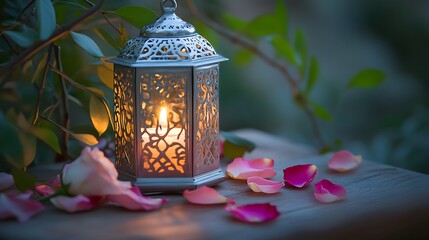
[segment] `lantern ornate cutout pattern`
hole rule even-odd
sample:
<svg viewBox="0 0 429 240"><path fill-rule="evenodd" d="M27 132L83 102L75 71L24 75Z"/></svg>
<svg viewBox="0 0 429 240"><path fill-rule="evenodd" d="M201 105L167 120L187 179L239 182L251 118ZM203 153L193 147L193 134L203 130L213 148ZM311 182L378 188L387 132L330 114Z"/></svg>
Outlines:
<svg viewBox="0 0 429 240"><path fill-rule="evenodd" d="M177 3L173 0L163 0L161 4L164 14L153 23L141 29L139 36L129 40L116 58L110 60L114 65L114 107L116 154L115 164L122 179L129 180L144 190L155 191L170 191L196 188L202 185L212 185L224 180L225 176L220 167L219 150L219 63L228 60L217 54L211 44L203 37L197 33L192 25L179 18L175 13Z"/></svg>

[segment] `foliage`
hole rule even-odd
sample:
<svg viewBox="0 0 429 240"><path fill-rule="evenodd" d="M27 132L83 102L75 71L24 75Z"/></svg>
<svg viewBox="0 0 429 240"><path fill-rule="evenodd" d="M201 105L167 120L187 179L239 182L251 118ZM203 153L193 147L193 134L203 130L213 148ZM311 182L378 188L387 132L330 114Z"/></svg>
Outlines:
<svg viewBox="0 0 429 240"><path fill-rule="evenodd" d="M104 56L114 56L130 37L122 22L127 22L138 29L156 19L156 14L150 9L140 6L123 6L112 10L103 9L104 0L100 0L95 4L88 0L72 0L68 1L56 0L31 0L25 1L5 0L0 5L4 10L0 33L0 132L0 169L14 169L15 177L24 181L30 178L22 173L36 158L39 164L50 160L53 156L42 152L48 147L56 156L56 161L62 161L76 157L82 145L96 145L100 137L111 135L113 122L111 112L113 77L113 68ZM332 118L329 111L312 99L311 94L318 80L319 68L316 57L308 53L307 44L304 33L301 29L296 29L292 35L294 40L290 38L292 30L288 26L287 13L284 1L278 0L273 13L261 15L250 21L246 22L229 14L224 14L223 19L229 28L250 41L250 45L242 44L245 48L236 53L235 60L241 64L248 63L255 55L264 59L284 73L290 84L295 101L312 119L314 115L329 122ZM377 70L369 69L358 74L350 83L349 87L375 87L383 81L384 75ZM226 140L226 153L242 154L255 148L250 144L224 133ZM258 53L258 45L262 42L268 42L274 50L274 56L265 56ZM296 74L291 75L288 69L289 65L296 70ZM312 124L317 133L317 122L313 119ZM21 184L22 189L31 188L31 185Z"/></svg>

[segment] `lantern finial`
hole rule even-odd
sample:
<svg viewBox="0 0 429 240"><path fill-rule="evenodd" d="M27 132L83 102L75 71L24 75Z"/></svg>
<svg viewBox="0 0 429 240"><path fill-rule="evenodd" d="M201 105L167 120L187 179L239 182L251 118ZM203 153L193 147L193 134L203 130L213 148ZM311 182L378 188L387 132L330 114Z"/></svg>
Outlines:
<svg viewBox="0 0 429 240"><path fill-rule="evenodd" d="M174 0L163 0L161 3L161 7L164 13L169 13L174 12L177 7L177 2ZM167 6L168 1L169 2L173 5L171 6Z"/></svg>

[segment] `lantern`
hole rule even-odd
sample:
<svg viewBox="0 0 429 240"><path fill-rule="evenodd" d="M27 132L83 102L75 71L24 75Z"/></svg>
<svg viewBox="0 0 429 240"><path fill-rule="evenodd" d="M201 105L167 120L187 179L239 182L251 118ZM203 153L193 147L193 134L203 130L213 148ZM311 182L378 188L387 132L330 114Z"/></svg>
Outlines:
<svg viewBox="0 0 429 240"><path fill-rule="evenodd" d="M116 58L110 60L114 65L114 107L116 155L115 164L122 179L129 180L144 190L155 191L171 191L195 188L202 185L212 185L224 180L225 176L220 167L219 154L219 63L228 60L217 54L211 44L203 37L196 33L194 26L184 21L175 14L177 3L173 0L164 0L161 4L164 14L153 23L142 28L139 36L129 40Z"/></svg>

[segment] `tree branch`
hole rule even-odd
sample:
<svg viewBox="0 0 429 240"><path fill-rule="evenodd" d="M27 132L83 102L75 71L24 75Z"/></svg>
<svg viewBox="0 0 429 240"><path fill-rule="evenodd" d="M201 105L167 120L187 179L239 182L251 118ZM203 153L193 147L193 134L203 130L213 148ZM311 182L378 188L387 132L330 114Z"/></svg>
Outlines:
<svg viewBox="0 0 429 240"><path fill-rule="evenodd" d="M64 114L63 115L64 119L64 123L63 124L65 128L69 129L70 125L70 116L69 111L68 96L68 92L67 92L65 80L62 75L59 75L60 78L61 92L62 101ZM59 71L63 72L63 68L61 58L61 50L59 46L55 45L55 51L56 65ZM62 155L63 156L67 156L68 154L68 149L69 133L67 132L63 132ZM57 159L60 160L60 161L65 159Z"/></svg>
<svg viewBox="0 0 429 240"><path fill-rule="evenodd" d="M46 40L35 43L10 61L4 64L0 65L1 69L0 76L0 83L5 78L8 73L12 70L19 64L27 60L39 51L50 44L63 36L76 27L80 23L98 12L105 0L100 0L100 1L81 15L75 20L68 24L63 26L55 31L51 37Z"/></svg>
<svg viewBox="0 0 429 240"><path fill-rule="evenodd" d="M262 60L275 69L281 73L289 85L292 93L293 97L303 109L310 121L314 135L322 148L327 147L320 132L320 130L315 116L309 105L308 101L306 99L302 94L299 89L297 81L293 78L289 71L287 67L274 59L271 58L268 54L261 50L254 44L226 30L218 24L206 18L200 14L191 0L185 0L186 3L192 15L206 25L227 39L234 44L240 45L242 47L252 52Z"/></svg>
<svg viewBox="0 0 429 240"><path fill-rule="evenodd" d="M53 47L52 43L49 47L48 54L46 61L40 86L37 86L35 83L36 88L38 88L38 93L36 103L36 107L33 119L33 125L35 125L38 119L40 110L40 103L42 95L44 88L47 75L49 68L52 52Z"/></svg>

